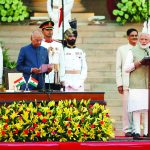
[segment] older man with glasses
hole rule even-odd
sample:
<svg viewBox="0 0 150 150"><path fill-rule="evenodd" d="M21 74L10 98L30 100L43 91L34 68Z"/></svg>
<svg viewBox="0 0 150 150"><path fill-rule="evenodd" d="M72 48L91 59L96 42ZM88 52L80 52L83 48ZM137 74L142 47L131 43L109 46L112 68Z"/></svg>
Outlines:
<svg viewBox="0 0 150 150"><path fill-rule="evenodd" d="M129 78L129 74L127 73L125 73L124 68L123 70L124 65L127 55L128 51L134 47L137 43L138 39L138 31L136 29L132 28L128 29L126 33L127 33L128 44L123 45L118 48L116 54L116 80L118 91L121 95L122 99L122 103L123 109L122 114L123 128L123 132L124 132L126 137L131 137L134 131L132 123L132 113L128 113L127 109L128 101L128 94Z"/></svg>
<svg viewBox="0 0 150 150"><path fill-rule="evenodd" d="M44 87L44 83L45 73L49 73L52 70L50 66L47 65L47 71L43 73L40 68L42 65L43 64L49 64L49 61L47 49L41 46L42 38L42 34L40 31L36 30L32 32L31 37L31 44L29 44L21 48L19 54L18 58L17 63L16 69L20 72L22 72L25 79L26 83L28 83L30 77L31 77L38 81L38 83L37 87L31 86L33 85L29 85L27 86L29 87L25 87L28 85L23 84L21 87L21 90L42 90Z"/></svg>

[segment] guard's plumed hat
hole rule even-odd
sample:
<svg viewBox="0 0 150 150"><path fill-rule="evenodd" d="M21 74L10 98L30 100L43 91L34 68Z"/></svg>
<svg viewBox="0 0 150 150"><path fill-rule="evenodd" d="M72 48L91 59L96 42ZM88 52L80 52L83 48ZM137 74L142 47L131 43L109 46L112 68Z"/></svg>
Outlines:
<svg viewBox="0 0 150 150"><path fill-rule="evenodd" d="M38 27L41 28L42 30L45 29L53 29L54 25L54 22L51 20L49 20L44 22Z"/></svg>
<svg viewBox="0 0 150 150"><path fill-rule="evenodd" d="M68 39L69 35L75 35L73 36L77 37L77 30L73 28L71 28L67 29L64 33L64 38L67 39Z"/></svg>

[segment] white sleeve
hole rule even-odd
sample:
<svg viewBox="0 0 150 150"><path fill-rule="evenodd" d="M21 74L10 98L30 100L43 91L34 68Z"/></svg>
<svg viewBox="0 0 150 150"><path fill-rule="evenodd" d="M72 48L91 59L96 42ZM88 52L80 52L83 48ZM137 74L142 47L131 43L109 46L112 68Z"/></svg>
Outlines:
<svg viewBox="0 0 150 150"><path fill-rule="evenodd" d="M52 10L51 4L51 0L47 0L47 9L49 17L53 20L51 21L54 21L54 23L57 23L59 19L58 20L59 16L59 8L55 9L54 7Z"/></svg>
<svg viewBox="0 0 150 150"><path fill-rule="evenodd" d="M72 8L74 3L74 0L69 0L67 1L68 0L63 1L67 3L64 3L64 17L65 17L70 13L71 13Z"/></svg>
<svg viewBox="0 0 150 150"><path fill-rule="evenodd" d="M81 79L84 80L87 78L87 64L86 59L86 55L83 51L82 62L81 75Z"/></svg>
<svg viewBox="0 0 150 150"><path fill-rule="evenodd" d="M0 46L0 84L2 84L2 80L3 72L3 57L2 48Z"/></svg>
<svg viewBox="0 0 150 150"><path fill-rule="evenodd" d="M120 86L124 85L123 84L122 73L122 61L121 52L120 54L121 49L119 48L118 47L116 54L116 79L117 87Z"/></svg>
<svg viewBox="0 0 150 150"><path fill-rule="evenodd" d="M130 73L131 71L135 70L135 66L133 60L133 55L132 51L129 51L127 55L126 61L125 62L124 69L126 73Z"/></svg>
<svg viewBox="0 0 150 150"><path fill-rule="evenodd" d="M59 59L60 69L60 81L64 81L65 75L65 60L63 47L61 46Z"/></svg>
<svg viewBox="0 0 150 150"><path fill-rule="evenodd" d="M47 0L47 10L50 18L52 18L52 20L56 23L58 23L59 19L60 11L59 5L58 8L53 8L52 10L51 4L51 0ZM65 0L64 3L64 17L68 16L69 13L71 13L71 10L73 6L74 2L74 0Z"/></svg>

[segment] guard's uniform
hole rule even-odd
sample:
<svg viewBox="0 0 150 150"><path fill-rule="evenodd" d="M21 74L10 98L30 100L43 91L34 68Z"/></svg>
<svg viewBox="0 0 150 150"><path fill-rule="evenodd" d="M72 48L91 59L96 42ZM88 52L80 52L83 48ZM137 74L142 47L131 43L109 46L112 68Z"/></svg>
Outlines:
<svg viewBox="0 0 150 150"><path fill-rule="evenodd" d="M80 92L84 91L84 82L87 76L87 65L86 61L85 54L81 49L77 48L70 48L66 47L64 48L65 62L65 74L64 78L65 86L65 91L68 92Z"/></svg>
<svg viewBox="0 0 150 150"><path fill-rule="evenodd" d="M53 69L50 73L45 76L45 83L52 83L56 84L60 83L61 79L61 76L65 75L64 74L64 54L62 44L56 41L53 41L50 43L45 42L43 38L43 42L42 40L41 46L42 46L48 49L49 59L49 63L52 64L53 64Z"/></svg>
<svg viewBox="0 0 150 150"><path fill-rule="evenodd" d="M62 0L47 0L47 10L50 18L52 18L52 20L53 20L55 24L54 28L54 32L53 37L54 39L58 39L62 40L62 23L61 23L59 28L59 20L61 16L60 17L60 12L62 8ZM71 19L71 10L73 6L74 0L64 0L64 31L68 29L69 28L70 28L69 22Z"/></svg>
<svg viewBox="0 0 150 150"><path fill-rule="evenodd" d="M64 64L63 66L64 61L64 57L63 48L62 44L52 39L53 30L54 26L54 22L51 20L49 20L42 23L39 28L41 28L44 36L44 39L42 41L41 46L45 47L48 51L49 59L49 63L53 65L52 71L47 75L45 77L45 88L47 89L60 90L61 86L61 84L60 84L62 73L64 76L64 68L63 70Z"/></svg>

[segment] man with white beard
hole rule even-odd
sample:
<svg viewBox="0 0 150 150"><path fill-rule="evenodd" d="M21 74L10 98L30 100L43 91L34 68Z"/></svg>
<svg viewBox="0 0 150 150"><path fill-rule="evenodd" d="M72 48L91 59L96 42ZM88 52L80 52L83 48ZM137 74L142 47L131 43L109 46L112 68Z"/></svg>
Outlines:
<svg viewBox="0 0 150 150"><path fill-rule="evenodd" d="M47 9L49 16L54 22L55 26L54 25L54 30L53 39L63 40L61 39L63 39L62 26L63 28L62 23L63 25L62 19L64 22L64 30L63 32L67 30L69 27L70 29L69 21L71 21L71 11L73 7L74 1L75 0L65 0L63 1L64 5L62 8L62 0L47 0ZM62 11L64 12L63 15L64 18L62 18ZM62 10L63 9L65 10Z"/></svg>
<svg viewBox="0 0 150 150"><path fill-rule="evenodd" d="M135 130L135 134L133 138L134 139L141 139L140 122L140 114L143 113L144 115L144 122L143 120L144 126L144 135L142 136L146 137L148 134L148 66L142 65L142 59L146 56L150 56L150 51L149 47L150 41L150 35L147 33L141 33L137 46L133 47L128 53L124 68L127 73L130 73L129 82L129 97L128 110L129 112L133 112L133 125Z"/></svg>

